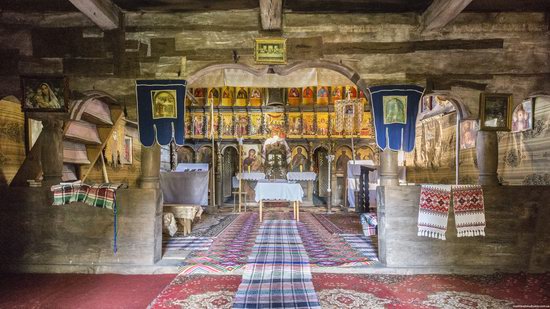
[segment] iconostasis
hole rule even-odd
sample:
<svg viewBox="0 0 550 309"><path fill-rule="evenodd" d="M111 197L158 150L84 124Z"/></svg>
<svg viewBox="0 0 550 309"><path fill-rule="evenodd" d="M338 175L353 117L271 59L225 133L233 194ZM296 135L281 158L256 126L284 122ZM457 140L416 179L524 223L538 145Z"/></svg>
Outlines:
<svg viewBox="0 0 550 309"><path fill-rule="evenodd" d="M334 102L343 98L362 99L364 106L364 111L360 132L355 137L374 138L374 132L371 113L368 101L364 94L354 86L314 86L299 88L266 88L232 87L208 88L189 88L186 100L186 139L198 140L210 138L211 120L210 104L214 109L214 138L224 140L235 140L236 136L246 139L260 139L276 135L288 139L312 139L347 138L352 137L344 132L335 132L334 127L335 118Z"/></svg>

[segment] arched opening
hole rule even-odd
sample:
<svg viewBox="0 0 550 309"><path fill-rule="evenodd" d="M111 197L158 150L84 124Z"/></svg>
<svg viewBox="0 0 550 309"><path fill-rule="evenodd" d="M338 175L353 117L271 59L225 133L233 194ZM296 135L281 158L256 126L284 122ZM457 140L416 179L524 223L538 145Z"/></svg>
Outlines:
<svg viewBox="0 0 550 309"><path fill-rule="evenodd" d="M226 146L222 151L222 155L224 159L222 163L221 170L223 196L223 201L226 202L232 197L232 193L238 185L235 184L235 177L238 172L238 165L239 167L238 158L238 152L236 148L232 146Z"/></svg>

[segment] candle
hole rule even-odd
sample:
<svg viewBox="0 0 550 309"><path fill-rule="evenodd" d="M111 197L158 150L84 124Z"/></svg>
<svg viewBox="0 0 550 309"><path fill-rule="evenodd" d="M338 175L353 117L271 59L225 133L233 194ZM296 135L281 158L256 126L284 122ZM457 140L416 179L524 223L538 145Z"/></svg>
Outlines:
<svg viewBox="0 0 550 309"><path fill-rule="evenodd" d="M248 169L248 173L252 172L251 171L251 167L249 164Z"/></svg>
<svg viewBox="0 0 550 309"><path fill-rule="evenodd" d="M303 172L303 165L300 165L299 168L300 168L300 172Z"/></svg>

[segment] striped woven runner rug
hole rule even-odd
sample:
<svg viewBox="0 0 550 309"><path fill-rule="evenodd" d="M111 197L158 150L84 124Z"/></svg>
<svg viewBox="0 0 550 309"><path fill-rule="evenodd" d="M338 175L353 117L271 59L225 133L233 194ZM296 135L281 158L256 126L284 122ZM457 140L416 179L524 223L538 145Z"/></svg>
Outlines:
<svg viewBox="0 0 550 309"><path fill-rule="evenodd" d="M232 308L320 308L319 301L312 282L309 260L298 231L296 220L265 220L261 227L243 274L243 280L239 287Z"/></svg>

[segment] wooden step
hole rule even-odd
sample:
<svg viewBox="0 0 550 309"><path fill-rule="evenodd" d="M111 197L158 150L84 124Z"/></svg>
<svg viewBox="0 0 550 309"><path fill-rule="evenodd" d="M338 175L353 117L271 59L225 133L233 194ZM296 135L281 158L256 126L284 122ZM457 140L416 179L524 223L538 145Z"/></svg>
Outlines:
<svg viewBox="0 0 550 309"><path fill-rule="evenodd" d="M78 120L70 120L67 125L65 132L64 139L72 141L85 144L98 145L102 145L102 140L100 139L97 127L95 124L84 121Z"/></svg>
<svg viewBox="0 0 550 309"><path fill-rule="evenodd" d="M70 164L65 164L63 165L62 176L62 181L65 182L69 182L78 180L76 172L76 168L74 165Z"/></svg>
<svg viewBox="0 0 550 309"><path fill-rule="evenodd" d="M81 143L77 143L67 140L63 140L63 163L80 164L91 164L90 160L88 159L86 145Z"/></svg>
<svg viewBox="0 0 550 309"><path fill-rule="evenodd" d="M81 119L97 125L108 125L112 126L113 122L111 116L111 112L108 104L96 98L91 98L84 103L85 105L81 118Z"/></svg>

